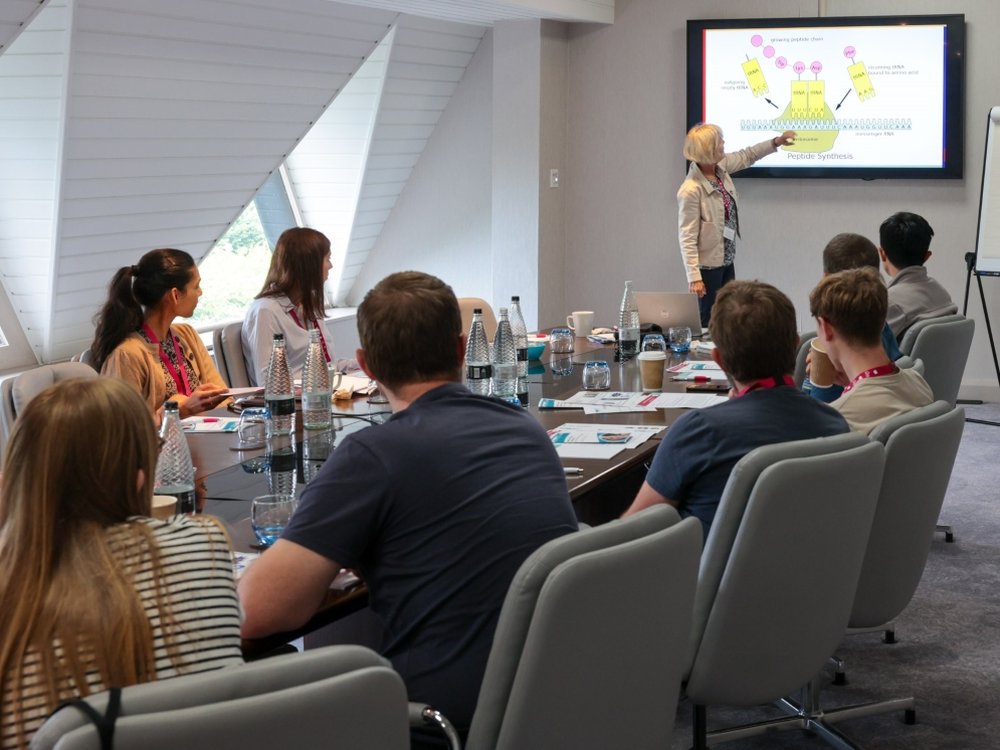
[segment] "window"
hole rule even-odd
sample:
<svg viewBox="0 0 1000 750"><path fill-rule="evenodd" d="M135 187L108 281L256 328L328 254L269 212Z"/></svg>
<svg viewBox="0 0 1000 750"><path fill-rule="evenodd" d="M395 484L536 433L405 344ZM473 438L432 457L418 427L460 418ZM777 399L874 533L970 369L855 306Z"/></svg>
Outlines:
<svg viewBox="0 0 1000 750"><path fill-rule="evenodd" d="M190 322L198 328L233 320L242 319L248 306L261 288L270 263L271 250L263 230L255 202L251 202L218 243L205 257L199 265L204 293Z"/></svg>

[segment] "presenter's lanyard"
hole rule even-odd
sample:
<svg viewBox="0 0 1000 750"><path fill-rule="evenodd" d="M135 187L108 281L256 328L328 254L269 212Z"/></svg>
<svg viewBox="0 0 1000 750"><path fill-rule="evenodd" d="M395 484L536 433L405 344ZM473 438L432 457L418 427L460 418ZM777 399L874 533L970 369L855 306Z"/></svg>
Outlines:
<svg viewBox="0 0 1000 750"><path fill-rule="evenodd" d="M858 374L844 389L843 393L847 393L859 382L864 379L890 375L897 373L899 370L895 363L890 362L864 371Z"/></svg>
<svg viewBox="0 0 1000 750"><path fill-rule="evenodd" d="M319 332L319 336L321 345L325 360L329 364L331 360L323 332L317 321L312 321ZM288 312L289 315L298 326L304 330L308 330L297 314L294 308L290 308Z"/></svg>
<svg viewBox="0 0 1000 750"><path fill-rule="evenodd" d="M790 386L794 387L795 383L791 376L786 375L779 378L765 378L754 382L747 386L743 389L736 393L734 397L740 397L751 391L768 389L783 386Z"/></svg>
<svg viewBox="0 0 1000 750"><path fill-rule="evenodd" d="M178 367L176 369L164 350L163 344L157 337L148 324L144 324L142 329L151 343L157 345L161 362L173 380L179 394L187 396L191 395L191 390L184 361L176 336L168 329L168 334L171 340Z"/></svg>

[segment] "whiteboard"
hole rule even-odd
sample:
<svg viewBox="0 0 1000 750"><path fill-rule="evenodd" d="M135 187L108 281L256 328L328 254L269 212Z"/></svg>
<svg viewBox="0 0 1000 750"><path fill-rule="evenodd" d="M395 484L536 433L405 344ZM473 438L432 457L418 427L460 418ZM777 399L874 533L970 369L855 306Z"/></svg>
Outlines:
<svg viewBox="0 0 1000 750"><path fill-rule="evenodd" d="M1000 105L991 109L988 117L986 146L984 162L976 247L976 273L988 275L1000 275L1000 143L998 143L998 129L1000 129Z"/></svg>

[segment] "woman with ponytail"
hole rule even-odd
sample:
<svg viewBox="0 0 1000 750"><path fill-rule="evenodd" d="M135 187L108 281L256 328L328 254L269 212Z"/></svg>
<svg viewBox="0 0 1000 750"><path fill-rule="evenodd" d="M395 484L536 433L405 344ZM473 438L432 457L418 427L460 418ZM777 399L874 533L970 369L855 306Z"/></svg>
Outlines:
<svg viewBox="0 0 1000 750"><path fill-rule="evenodd" d="M146 253L137 264L120 268L110 283L108 299L96 319L96 334L91 349L96 365L102 374L118 377L130 383L144 398L152 414L168 399L178 401L182 417L188 417L216 407L225 400L226 385L195 329L187 324L174 324L175 317L191 317L202 293L198 268L189 253L174 249L157 249Z"/></svg>

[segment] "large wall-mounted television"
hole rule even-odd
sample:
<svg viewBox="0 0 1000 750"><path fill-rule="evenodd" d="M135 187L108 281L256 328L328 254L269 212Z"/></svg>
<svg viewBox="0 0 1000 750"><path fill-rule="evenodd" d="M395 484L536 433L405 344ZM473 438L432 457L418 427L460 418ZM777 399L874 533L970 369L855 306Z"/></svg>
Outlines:
<svg viewBox="0 0 1000 750"><path fill-rule="evenodd" d="M740 176L860 178L959 178L963 177L965 15L897 16L690 20L687 27L688 127L700 122L716 123L724 132L727 152L757 143L788 129L798 133L795 143L742 172Z"/></svg>

